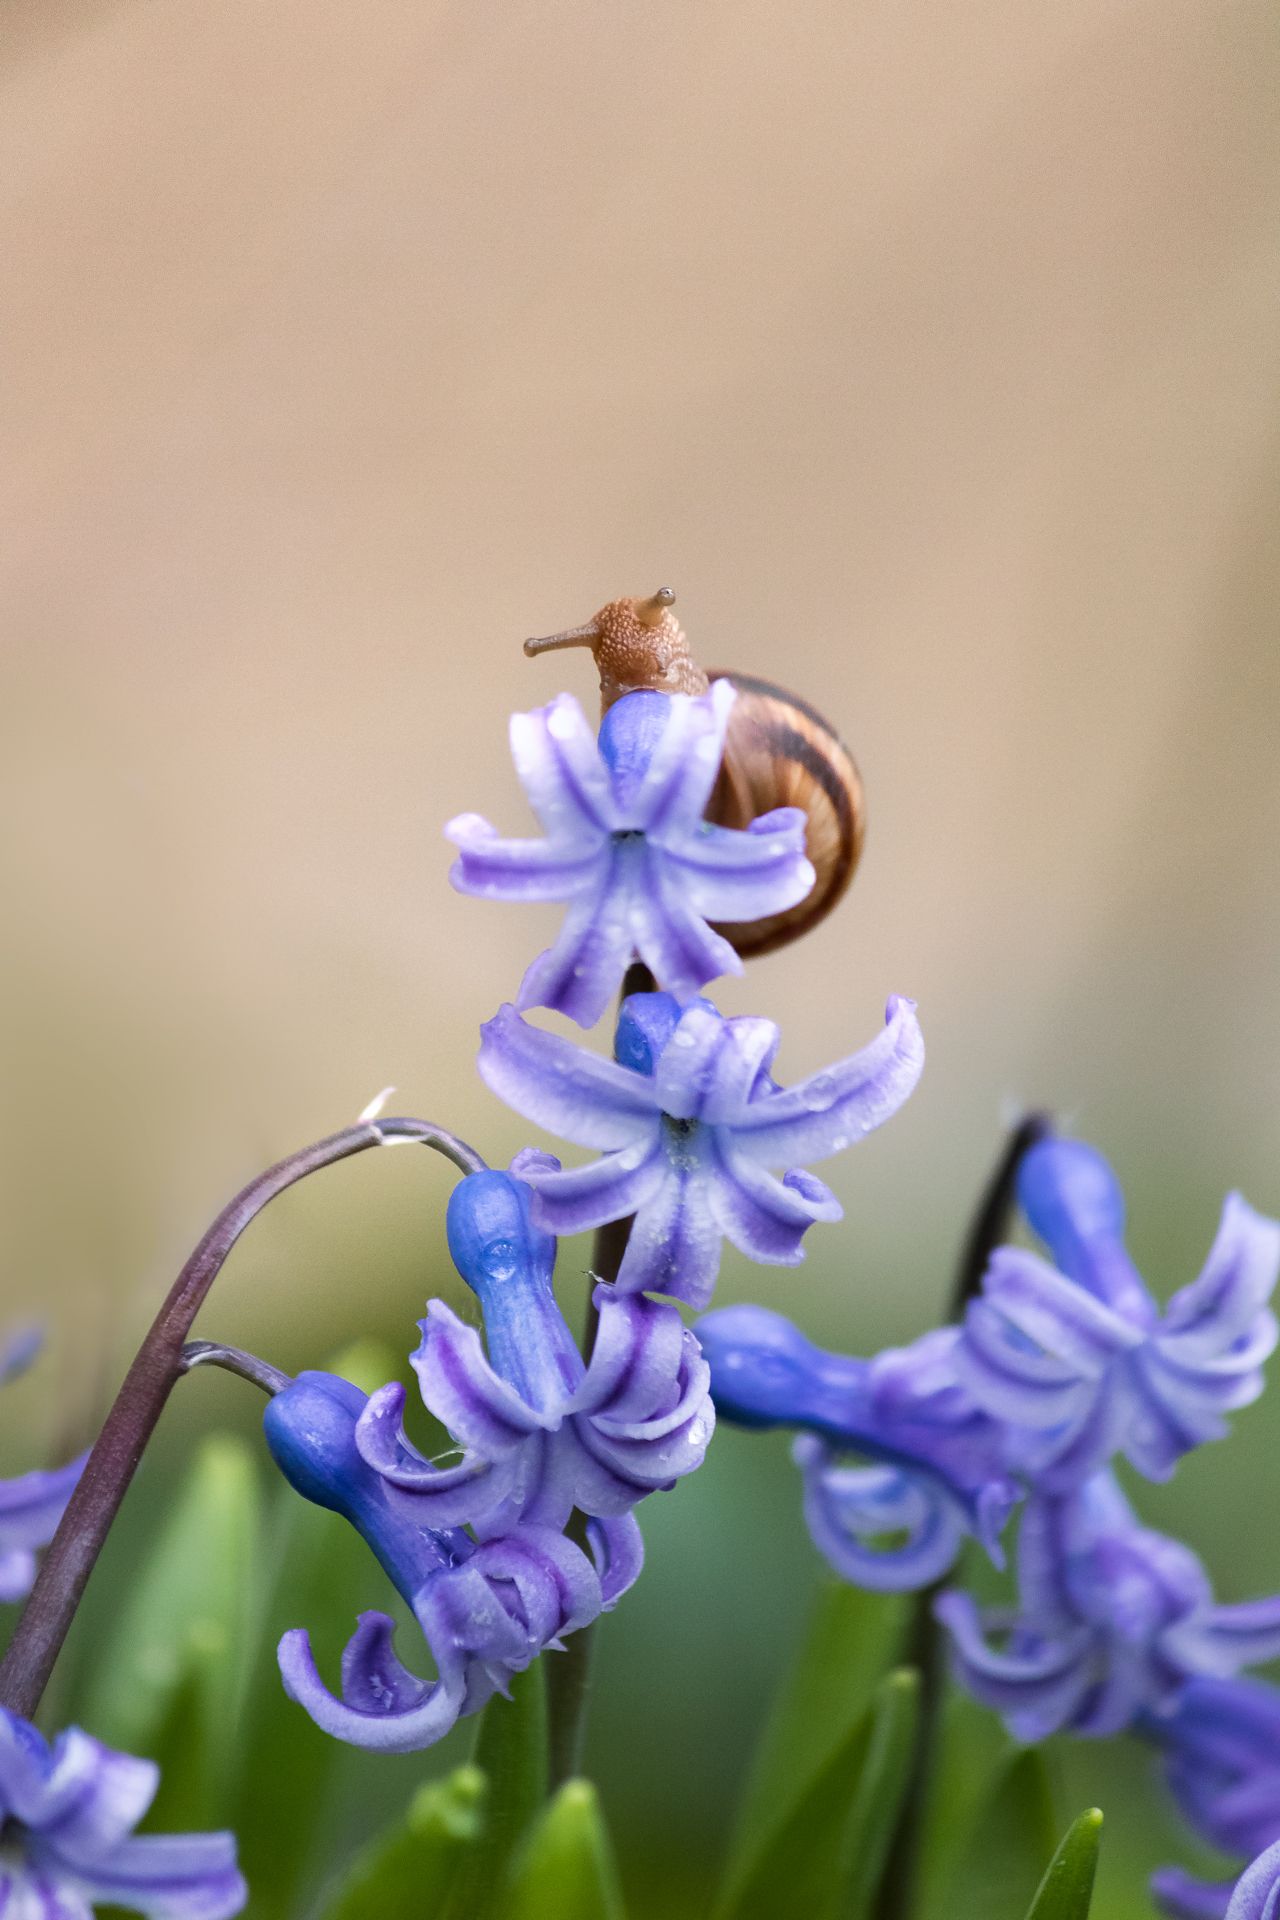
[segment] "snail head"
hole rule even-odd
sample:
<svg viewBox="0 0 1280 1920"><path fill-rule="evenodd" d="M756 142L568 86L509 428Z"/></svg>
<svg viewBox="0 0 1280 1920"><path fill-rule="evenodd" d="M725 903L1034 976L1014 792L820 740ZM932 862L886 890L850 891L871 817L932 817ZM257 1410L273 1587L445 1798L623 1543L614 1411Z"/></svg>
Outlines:
<svg viewBox="0 0 1280 1920"><path fill-rule="evenodd" d="M529 638L524 643L524 652L529 658L552 650L585 647L592 651L600 678L602 704L605 710L626 692L644 689L668 693L699 694L707 690L708 678L690 657L687 640L672 611L676 597L673 590L664 586L647 599L623 598L604 605L587 624L543 638Z"/></svg>

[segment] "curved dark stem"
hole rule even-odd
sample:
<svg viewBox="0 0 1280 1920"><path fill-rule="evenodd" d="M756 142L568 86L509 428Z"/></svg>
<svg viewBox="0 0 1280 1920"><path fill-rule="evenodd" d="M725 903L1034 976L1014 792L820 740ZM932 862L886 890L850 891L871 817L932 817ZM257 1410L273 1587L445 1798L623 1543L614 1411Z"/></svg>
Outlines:
<svg viewBox="0 0 1280 1920"><path fill-rule="evenodd" d="M590 1686L595 1627L590 1626L569 1637L564 1653L548 1667L548 1730L549 1782L552 1792L580 1771ZM631 1232L631 1217L603 1224L594 1235L591 1265L592 1286L588 1296L584 1328L583 1355L589 1360L593 1349L598 1317L594 1301L594 1285L616 1280ZM636 961L628 968L621 987L620 1002L632 993L653 991L656 981L645 964ZM585 1516L575 1509L566 1531L590 1558Z"/></svg>
<svg viewBox="0 0 1280 1920"><path fill-rule="evenodd" d="M944 1652L933 1609L945 1579L921 1591L915 1599L903 1649L903 1663L916 1669L920 1677L920 1713L911 1776L901 1803L901 1811L874 1908L874 1920L907 1920L913 1900L931 1764L936 1744L946 1676ZM1018 1169L1026 1153L1051 1132L1051 1120L1043 1113L1028 1114L1012 1132L980 1198L958 1260L948 1313L950 1322L960 1321L969 1302L978 1296L993 1251L1007 1239L1015 1206Z"/></svg>
<svg viewBox="0 0 1280 1920"><path fill-rule="evenodd" d="M207 1341L189 1341L183 1345L179 1370L185 1374L201 1366L215 1366L228 1371L256 1386L271 1398L292 1383L292 1377L258 1356L241 1349Z"/></svg>
<svg viewBox="0 0 1280 1920"><path fill-rule="evenodd" d="M404 1117L362 1122L301 1150L260 1174L221 1211L182 1268L129 1369L48 1550L0 1668L0 1704L28 1720L35 1712L102 1546L173 1386L183 1373L183 1347L200 1306L241 1233L269 1202L306 1176L370 1148L399 1140L416 1141L441 1151L466 1173L483 1169L484 1164L471 1148L432 1123Z"/></svg>

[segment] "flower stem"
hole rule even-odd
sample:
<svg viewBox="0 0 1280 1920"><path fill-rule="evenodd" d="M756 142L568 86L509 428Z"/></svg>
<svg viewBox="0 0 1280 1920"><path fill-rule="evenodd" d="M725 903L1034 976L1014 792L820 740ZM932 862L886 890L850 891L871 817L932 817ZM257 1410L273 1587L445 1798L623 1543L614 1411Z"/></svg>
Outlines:
<svg viewBox="0 0 1280 1920"><path fill-rule="evenodd" d="M579 1772L585 1736L586 1709L589 1694L595 1631L594 1624L569 1637L564 1653L548 1666L547 1681L549 1784L552 1792ZM598 1315L594 1302L595 1284L616 1281L631 1231L631 1217L602 1224L594 1235L591 1268L592 1286L588 1295L583 1338L583 1356L589 1362L594 1344ZM621 987L619 1006L632 993L654 991L654 977L644 964L636 961L628 969ZM590 1557L585 1515L575 1509L566 1530L570 1538Z"/></svg>
<svg viewBox="0 0 1280 1920"><path fill-rule="evenodd" d="M406 1118L382 1118L357 1124L289 1156L251 1181L217 1216L181 1270L126 1375L54 1537L0 1667L0 1705L29 1720L34 1714L111 1526L172 1389L184 1371L183 1347L197 1312L240 1234L271 1200L308 1175L369 1148L398 1140L418 1141L442 1152L465 1172L480 1170L484 1164L469 1147L432 1123Z"/></svg>
<svg viewBox="0 0 1280 1920"><path fill-rule="evenodd" d="M873 1920L907 1920L914 1899L930 1774L940 1718L946 1674L941 1641L932 1606L945 1582L939 1580L916 1595L903 1652L903 1661L920 1673L918 1732L910 1777L874 1909ZM1017 1172L1026 1153L1051 1131L1051 1122L1045 1114L1031 1112L1013 1130L979 1200L957 1264L948 1319L959 1322L969 1302L977 1296L993 1251L1007 1238L1015 1205Z"/></svg>

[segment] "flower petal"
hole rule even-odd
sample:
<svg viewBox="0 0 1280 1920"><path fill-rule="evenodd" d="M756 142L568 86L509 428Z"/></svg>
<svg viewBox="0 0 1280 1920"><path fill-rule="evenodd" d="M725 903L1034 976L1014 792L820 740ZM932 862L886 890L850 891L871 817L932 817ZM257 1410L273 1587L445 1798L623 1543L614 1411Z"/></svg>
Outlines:
<svg viewBox="0 0 1280 1920"><path fill-rule="evenodd" d="M433 1300L421 1325L423 1339L410 1361L420 1382L424 1403L462 1445L489 1459L499 1458L537 1430L554 1425L554 1417L534 1411L489 1365L477 1330L464 1324L444 1301ZM386 1465L371 1461L388 1480L403 1486L417 1486L420 1476L409 1460L398 1467L390 1457ZM370 1444L385 1457L380 1435L370 1430L368 1408L357 1425L357 1442L363 1455ZM404 1400L401 1392L398 1405L394 1394L379 1403L375 1427L389 1414L397 1417Z"/></svg>
<svg viewBox="0 0 1280 1920"><path fill-rule="evenodd" d="M559 1012L586 1028L594 1025L605 1012L637 948L625 883L625 849L614 846L607 851L593 887L584 890L572 904L555 944L534 960L524 974L516 1001L521 1009L543 1006Z"/></svg>
<svg viewBox="0 0 1280 1920"><path fill-rule="evenodd" d="M939 1486L889 1466L858 1468L840 1464L823 1443L812 1435L799 1436L792 1454L804 1477L804 1512L811 1536L831 1565L843 1577L869 1590L893 1592L917 1590L940 1578L952 1566L968 1531L959 1513ZM877 1546L872 1543L905 1533L907 1538L898 1544Z"/></svg>
<svg viewBox="0 0 1280 1920"><path fill-rule="evenodd" d="M1235 1882L1209 1883L1196 1880L1181 1869L1163 1867L1150 1876L1150 1889L1155 1905L1168 1920L1225 1920Z"/></svg>
<svg viewBox="0 0 1280 1920"><path fill-rule="evenodd" d="M394 1621L382 1613L365 1613L344 1657L344 1699L335 1698L320 1679L305 1630L288 1631L279 1644L278 1659L285 1690L323 1731L350 1744L385 1752L421 1751L448 1733L462 1710L467 1690L461 1673L429 1684L419 1680L405 1669L393 1652Z"/></svg>
<svg viewBox="0 0 1280 1920"><path fill-rule="evenodd" d="M693 834L663 836L660 842L666 870L688 908L706 920L729 924L748 921L786 910L805 899L814 886L815 872L805 853L805 816L799 809L786 807L755 819L744 832L702 822Z"/></svg>
<svg viewBox="0 0 1280 1920"><path fill-rule="evenodd" d="M637 1210L616 1282L619 1292L658 1292L680 1299L698 1310L711 1299L719 1267L720 1232L709 1207L706 1175L698 1164L675 1166L669 1162L664 1177Z"/></svg>
<svg viewBox="0 0 1280 1920"><path fill-rule="evenodd" d="M138 1912L153 1920L224 1920L244 1909L249 1891L237 1868L235 1836L228 1832L134 1837L123 1842L103 1860L78 1871L76 1881L92 1899Z"/></svg>
<svg viewBox="0 0 1280 1920"><path fill-rule="evenodd" d="M448 822L443 832L461 851L448 876L456 891L471 896L509 901L564 901L586 893L595 896L609 861L609 842L602 838L597 844L575 847L570 853L551 841L503 838L481 815L463 814Z"/></svg>
<svg viewBox="0 0 1280 1920"><path fill-rule="evenodd" d="M644 1561L643 1535L633 1514L627 1514L617 1518L591 1518L587 1526L588 1538L600 1580L603 1610L610 1610L640 1575Z"/></svg>
<svg viewBox="0 0 1280 1920"><path fill-rule="evenodd" d="M765 1166L795 1165L832 1154L883 1123L906 1101L919 1079L924 1059L923 1042L912 1001L895 996L887 1003L885 1031L867 1047L823 1073L817 1074L784 1091L759 1095L732 1121L736 1150Z"/></svg>
<svg viewBox="0 0 1280 1920"><path fill-rule="evenodd" d="M629 919L636 950L660 986L684 1000L697 993L702 986L716 978L742 973L743 963L730 943L712 929L689 902L682 875L657 847L637 841L627 850L636 871L630 882Z"/></svg>
<svg viewBox="0 0 1280 1920"><path fill-rule="evenodd" d="M637 1145L606 1154L600 1159L580 1168L539 1170L529 1166L521 1175L535 1190L534 1219L561 1237L637 1213L653 1195L665 1177L667 1165L655 1124L649 1150Z"/></svg>
<svg viewBox="0 0 1280 1920"><path fill-rule="evenodd" d="M1161 1331L1165 1345L1176 1341L1179 1357L1186 1363L1209 1360L1221 1355L1250 1330L1270 1301L1280 1269L1280 1223L1255 1212L1239 1193L1231 1193L1225 1201L1220 1226L1204 1268L1197 1280L1173 1295L1165 1314Z"/></svg>
<svg viewBox="0 0 1280 1920"><path fill-rule="evenodd" d="M575 1144L603 1149L620 1148L649 1137L658 1117L652 1082L648 1078L526 1023L509 1003L483 1026L478 1066L482 1078L492 1091L523 1115Z"/></svg>
<svg viewBox="0 0 1280 1920"><path fill-rule="evenodd" d="M532 808L549 839L564 846L596 843L623 824L616 814L609 771L600 754L594 732L576 700L563 693L542 709L512 716L509 727L510 744L516 771Z"/></svg>
<svg viewBox="0 0 1280 1920"><path fill-rule="evenodd" d="M814 1222L840 1220L844 1209L820 1179L796 1169L780 1180L736 1150L738 1136L727 1128L718 1128L712 1133L718 1164L709 1185L709 1205L722 1234L751 1259L768 1264L795 1265L803 1258L802 1236Z"/></svg>
<svg viewBox="0 0 1280 1920"><path fill-rule="evenodd" d="M685 1009L658 1059L654 1077L656 1099L665 1115L682 1120L699 1120L709 1123L732 1120L748 1101L760 1077L772 1062L780 1037L775 1023L764 1019L744 1017L726 1019L708 1003L699 1002Z"/></svg>
<svg viewBox="0 0 1280 1920"><path fill-rule="evenodd" d="M624 825L647 834L659 835L691 830L702 820L720 768L729 713L737 695L729 682L720 680L704 696L668 696L666 724L649 751L646 771L627 798ZM643 720L638 702L629 707L625 700L617 703L606 719L606 728L615 733L629 726L633 714Z"/></svg>

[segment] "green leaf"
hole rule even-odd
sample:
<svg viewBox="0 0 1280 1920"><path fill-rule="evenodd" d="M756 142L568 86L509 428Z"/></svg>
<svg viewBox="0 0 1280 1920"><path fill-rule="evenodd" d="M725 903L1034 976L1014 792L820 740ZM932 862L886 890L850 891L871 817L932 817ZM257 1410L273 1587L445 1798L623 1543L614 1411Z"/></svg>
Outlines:
<svg viewBox="0 0 1280 1920"><path fill-rule="evenodd" d="M912 1670L900 1670L888 1676L873 1704L867 1753L848 1820L844 1842L844 1870L841 1877L842 1895L832 1908L837 1920L861 1920L879 1887L905 1795L911 1782L919 1725L919 1675Z"/></svg>
<svg viewBox="0 0 1280 1920"><path fill-rule="evenodd" d="M181 1823L204 1824L211 1817L234 1755L234 1738L252 1657L260 1587L261 1488L254 1454L245 1441L217 1434L203 1441L152 1549L139 1570L94 1665L82 1711L86 1724L107 1744L164 1760L168 1751L182 1751L182 1766L171 1768L156 1812Z"/></svg>
<svg viewBox="0 0 1280 1920"><path fill-rule="evenodd" d="M960 1860L949 1878L944 1911L955 1920L991 1920L991 1916L1017 1913L1030 1903L1055 1844L1056 1825L1044 1759L1036 1748L1019 1752L1000 1773L967 1838Z"/></svg>
<svg viewBox="0 0 1280 1920"><path fill-rule="evenodd" d="M503 1906L503 1920L624 1920L624 1912L613 1850L605 1828L595 1788L584 1779L566 1781L531 1832L516 1866L509 1897Z"/></svg>
<svg viewBox="0 0 1280 1920"><path fill-rule="evenodd" d="M785 1818L770 1828L768 1842L758 1851L747 1874L728 1888L716 1912L720 1920L777 1920L777 1915L793 1913L817 1920L852 1920L863 1913L879 1881L910 1771L917 1723L918 1676L905 1671L891 1674L845 1738L811 1777L801 1797L792 1800Z"/></svg>
<svg viewBox="0 0 1280 1920"><path fill-rule="evenodd" d="M1046 1872L1027 1916L1027 1920L1087 1920L1096 1871L1103 1815L1098 1809L1089 1809L1076 1819L1061 1842Z"/></svg>
<svg viewBox="0 0 1280 1920"><path fill-rule="evenodd" d="M875 1594L830 1581L820 1588L804 1641L773 1706L753 1762L728 1855L718 1914L731 1911L735 1891L744 1887L780 1829L811 1790L819 1774L843 1751L846 1768L853 1760L848 1746L885 1674L899 1657L911 1604L901 1596Z"/></svg>
<svg viewBox="0 0 1280 1920"><path fill-rule="evenodd" d="M477 1852L486 1827L487 1782L480 1769L471 1764L418 1790L403 1819L372 1842L359 1856L320 1912L321 1920L456 1920L469 1919L472 1909L462 1902L461 1883L465 1865Z"/></svg>
<svg viewBox="0 0 1280 1920"><path fill-rule="evenodd" d="M505 1882L511 1862L546 1798L548 1785L547 1700L544 1664L541 1658L513 1679L510 1699L493 1697L480 1719L473 1761L489 1781L488 1815L486 1844L467 1865L468 1914L483 1915Z"/></svg>
<svg viewBox="0 0 1280 1920"><path fill-rule="evenodd" d="M946 1691L933 1739L925 1785L923 1829L912 1891L912 1912L925 1920L947 1911L952 1880L973 1827L997 1779L1019 1752L996 1716L954 1686Z"/></svg>

